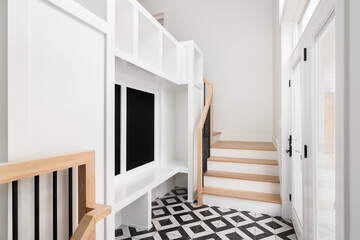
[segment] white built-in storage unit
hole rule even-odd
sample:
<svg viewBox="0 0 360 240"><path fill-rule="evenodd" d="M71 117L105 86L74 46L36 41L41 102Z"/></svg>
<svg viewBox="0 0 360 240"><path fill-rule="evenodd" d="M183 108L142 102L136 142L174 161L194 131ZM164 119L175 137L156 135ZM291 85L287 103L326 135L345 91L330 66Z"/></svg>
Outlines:
<svg viewBox="0 0 360 240"><path fill-rule="evenodd" d="M156 75L176 84L184 83L179 74L179 62L181 57L179 53L179 49L180 43L149 13L135 0L117 0L116 3L115 41L116 48L115 52L116 56Z"/></svg>
<svg viewBox="0 0 360 240"><path fill-rule="evenodd" d="M193 41L179 42L135 0L116 0L115 41L115 83L121 85L122 90L121 129L121 173L115 177L115 202L113 208L116 219L116 225L125 224L132 226L147 228L151 226L151 200L166 192L162 192L162 187L172 181L182 185L188 188L188 201L192 202L195 198L196 186L196 165L194 160L196 155L194 144L196 140L196 128L201 114L203 103L203 55L201 51ZM127 172L124 167L126 156L126 87L128 87L155 94L155 161Z"/></svg>
<svg viewBox="0 0 360 240"><path fill-rule="evenodd" d="M188 201L193 201L195 194L196 178L194 142L196 138L196 126L199 121L203 98L202 83L202 53L193 41L179 42L154 19L136 0L98 0L94 1L78 0L29 0L28 4L18 1L7 2L8 20L7 29L8 49L7 68L8 134L7 141L8 161L13 162L91 150L96 151L96 202L112 206L112 213L103 221L96 224L97 239L114 239L115 217L126 224L146 228L150 226L151 214L151 201L155 197L165 193L161 190L171 187L171 183L187 186L189 191ZM126 158L126 87L133 88L154 94L155 98L155 158L153 162L129 171L122 164L120 175L115 176L114 155L115 84L121 84L121 162ZM33 235L32 228L26 227L33 216L33 207L28 199L33 195L29 181L19 182L19 189L23 197L19 199L19 207L23 214L19 221L19 238L24 239ZM41 205L40 221L47 226L52 225L51 206L45 200ZM53 179L43 175L41 191L46 199L52 192L47 186ZM59 172L59 189L65 193L68 185L66 172ZM58 194L58 204L66 209L67 194ZM66 229L67 217L60 214L58 223L59 229ZM52 236L51 227L44 227L42 234L46 240ZM58 238L62 239L68 237L68 231L58 231ZM75 206L73 224L74 230L78 222ZM100 9L95 6L106 7L106 14ZM78 198L74 183L74 199ZM74 169L74 180L78 170ZM12 219L10 212L6 219Z"/></svg>

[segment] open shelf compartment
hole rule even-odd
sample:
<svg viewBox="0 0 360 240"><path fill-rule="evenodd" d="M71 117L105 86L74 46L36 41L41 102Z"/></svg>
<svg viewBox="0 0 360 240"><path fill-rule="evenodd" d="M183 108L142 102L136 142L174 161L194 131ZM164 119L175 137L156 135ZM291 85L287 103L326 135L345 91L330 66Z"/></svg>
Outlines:
<svg viewBox="0 0 360 240"><path fill-rule="evenodd" d="M134 27L135 10L133 5L127 0L123 0L121 1L116 1L116 5L115 34L115 42L116 48L121 50L129 54L134 55L134 33L135 25Z"/></svg>
<svg viewBox="0 0 360 240"><path fill-rule="evenodd" d="M163 56L162 61L163 59L163 71L167 74L172 77L176 77L178 72L178 47L176 42L175 42L164 34L163 35L163 50L162 52Z"/></svg>
<svg viewBox="0 0 360 240"><path fill-rule="evenodd" d="M160 46L161 34L160 29L151 22L147 17L142 14L144 13L139 12L139 26L138 30L139 35L138 44L138 58L148 64L156 68L160 68Z"/></svg>

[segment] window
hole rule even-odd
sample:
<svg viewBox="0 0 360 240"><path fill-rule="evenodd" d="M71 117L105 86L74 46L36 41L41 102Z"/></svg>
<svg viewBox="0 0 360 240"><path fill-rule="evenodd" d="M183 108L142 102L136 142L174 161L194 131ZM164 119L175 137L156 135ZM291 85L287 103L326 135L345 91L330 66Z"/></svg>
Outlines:
<svg viewBox="0 0 360 240"><path fill-rule="evenodd" d="M281 19L285 3L285 0L279 0L279 21Z"/></svg>
<svg viewBox="0 0 360 240"><path fill-rule="evenodd" d="M316 74L317 96L317 109L316 142L317 144L315 153L316 175L316 225L317 239L335 239L336 219L334 205L335 207L335 198L336 190L335 186L336 174L336 160L335 143L336 139L335 132L335 107L336 91L335 87L336 83L335 64L335 21L333 18L324 28L316 39Z"/></svg>
<svg viewBox="0 0 360 240"><path fill-rule="evenodd" d="M310 0L308 3L307 7L305 7L305 10L303 14L298 23L298 32L300 33L299 36L301 36L301 35L304 31L311 19L320 1L321 0Z"/></svg>

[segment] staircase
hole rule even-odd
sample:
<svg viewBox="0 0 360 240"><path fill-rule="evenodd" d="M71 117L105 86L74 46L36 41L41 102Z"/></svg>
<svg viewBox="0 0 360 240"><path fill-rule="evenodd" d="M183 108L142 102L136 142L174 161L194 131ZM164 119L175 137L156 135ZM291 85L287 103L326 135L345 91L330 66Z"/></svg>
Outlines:
<svg viewBox="0 0 360 240"><path fill-rule="evenodd" d="M215 142L211 147L211 155L207 160L207 170L204 174L203 203L207 205L214 205L264 213L275 216L280 215L281 211L280 185L279 176L279 169L277 159L277 153L276 149L272 143L266 142L213 141Z"/></svg>
<svg viewBox="0 0 360 240"><path fill-rule="evenodd" d="M279 177L279 168L277 158L277 151L274 145L270 142L225 141L220 140L221 132L213 132L213 85L205 79L203 80L209 90L203 111L201 115L197 130L197 185L198 205L214 205L227 208L232 208L267 214L274 216L281 216L281 211L280 182Z"/></svg>

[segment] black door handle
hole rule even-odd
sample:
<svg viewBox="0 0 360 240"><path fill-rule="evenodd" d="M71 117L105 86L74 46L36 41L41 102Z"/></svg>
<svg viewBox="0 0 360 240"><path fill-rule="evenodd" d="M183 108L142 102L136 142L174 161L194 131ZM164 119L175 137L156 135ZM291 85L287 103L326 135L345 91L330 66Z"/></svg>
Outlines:
<svg viewBox="0 0 360 240"><path fill-rule="evenodd" d="M288 153L290 158L291 156L292 158L292 135L290 135L288 140L289 144L289 149L285 151L287 152L285 153Z"/></svg>

